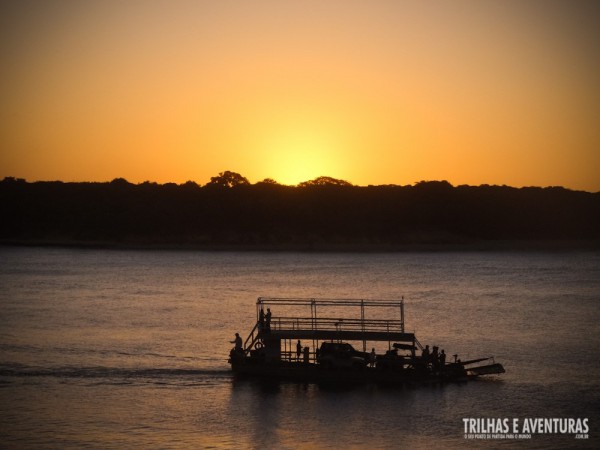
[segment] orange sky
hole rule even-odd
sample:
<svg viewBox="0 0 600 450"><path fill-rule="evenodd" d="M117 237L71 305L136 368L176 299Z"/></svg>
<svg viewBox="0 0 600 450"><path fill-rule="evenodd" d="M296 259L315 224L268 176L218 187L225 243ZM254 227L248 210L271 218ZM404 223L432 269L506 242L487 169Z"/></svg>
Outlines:
<svg viewBox="0 0 600 450"><path fill-rule="evenodd" d="M454 184L562 185L574 189L600 191L600 3L593 1L524 0L388 1L284 1L24 0L0 3L0 177L13 176L30 180L107 181L120 176L130 181L184 182L191 179L202 185L221 170L238 171L253 183L269 177L287 185L324 175L345 179L355 184L408 184L423 180L447 180Z"/></svg>

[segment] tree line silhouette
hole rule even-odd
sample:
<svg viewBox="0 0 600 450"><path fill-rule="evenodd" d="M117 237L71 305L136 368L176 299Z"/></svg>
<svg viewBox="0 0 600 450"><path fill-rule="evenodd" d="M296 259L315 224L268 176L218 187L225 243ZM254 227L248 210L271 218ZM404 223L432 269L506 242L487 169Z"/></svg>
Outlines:
<svg viewBox="0 0 600 450"><path fill-rule="evenodd" d="M252 184L237 172L221 172L203 187L191 181L183 184L130 183L123 179L102 183L27 182L21 179L7 178L0 182L0 203L2 210L0 225L0 241L4 243L211 248L356 249L393 249L416 245L443 245L466 246L511 243L531 243L554 242L598 247L600 240L600 193L574 191L559 187L453 186L446 181L425 181L410 185L355 186L345 181L329 177L321 177L293 186L280 185L271 178Z"/></svg>

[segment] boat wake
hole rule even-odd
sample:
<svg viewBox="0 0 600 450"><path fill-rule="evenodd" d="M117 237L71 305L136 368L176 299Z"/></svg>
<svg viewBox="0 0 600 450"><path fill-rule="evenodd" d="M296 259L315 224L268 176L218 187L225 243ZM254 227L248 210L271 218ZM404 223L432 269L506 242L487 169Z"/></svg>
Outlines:
<svg viewBox="0 0 600 450"><path fill-rule="evenodd" d="M138 383L169 384L204 384L230 380L232 378L231 371L226 369L151 368L127 368L98 366L88 367L37 367L18 364L0 366L0 377L3 382L0 386L4 386L18 380L50 377L65 380L87 380L102 384L134 384Z"/></svg>

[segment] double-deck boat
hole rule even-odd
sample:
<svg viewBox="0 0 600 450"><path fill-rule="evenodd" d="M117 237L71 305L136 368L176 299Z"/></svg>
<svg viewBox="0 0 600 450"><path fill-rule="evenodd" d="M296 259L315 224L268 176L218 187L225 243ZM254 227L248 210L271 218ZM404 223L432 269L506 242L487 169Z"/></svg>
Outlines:
<svg viewBox="0 0 600 450"><path fill-rule="evenodd" d="M413 333L406 332L404 324L404 300L323 299L269 298L259 297L256 303L256 322L245 341L238 335L229 356L229 362L235 375L256 377L267 379L306 382L369 382L395 384L412 384L462 381L481 376L505 373L504 367L491 357L486 357L462 361L455 354L447 361L444 350L439 351L438 347L423 346Z"/></svg>

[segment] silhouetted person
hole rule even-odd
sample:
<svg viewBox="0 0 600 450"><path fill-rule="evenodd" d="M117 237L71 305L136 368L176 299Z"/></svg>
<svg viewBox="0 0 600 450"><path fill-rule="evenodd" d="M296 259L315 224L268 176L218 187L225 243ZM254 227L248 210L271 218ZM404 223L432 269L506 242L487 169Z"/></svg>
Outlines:
<svg viewBox="0 0 600 450"><path fill-rule="evenodd" d="M299 339L297 342L296 348L297 360L300 361L300 359L302 352L302 347L301 342Z"/></svg>
<svg viewBox="0 0 600 450"><path fill-rule="evenodd" d="M374 367L376 362L376 353L374 348L372 348L372 350L370 354L369 355L369 365L370 367Z"/></svg>
<svg viewBox="0 0 600 450"><path fill-rule="evenodd" d="M265 327L267 331L270 331L271 317L271 313L270 308L267 308L267 312L265 315Z"/></svg>
<svg viewBox="0 0 600 450"><path fill-rule="evenodd" d="M430 358L432 366L435 370L437 370L439 366L438 351L438 347L436 346L434 346Z"/></svg>
<svg viewBox="0 0 600 450"><path fill-rule="evenodd" d="M422 354L421 357L424 362L427 362L429 359L430 354L429 345L425 345L427 346L422 350Z"/></svg>
<svg viewBox="0 0 600 450"><path fill-rule="evenodd" d="M234 343L235 345L234 350L237 352L242 352L243 350L242 338L240 337L239 333L235 333L235 337L234 341L230 341L230 343Z"/></svg>
<svg viewBox="0 0 600 450"><path fill-rule="evenodd" d="M265 319L265 315L263 307L261 306L260 312L259 315L259 330L260 330L264 329Z"/></svg>
<svg viewBox="0 0 600 450"><path fill-rule="evenodd" d="M442 348L440 355L439 356L439 362L441 371L443 371L445 366L446 356L445 352Z"/></svg>

